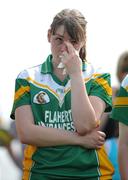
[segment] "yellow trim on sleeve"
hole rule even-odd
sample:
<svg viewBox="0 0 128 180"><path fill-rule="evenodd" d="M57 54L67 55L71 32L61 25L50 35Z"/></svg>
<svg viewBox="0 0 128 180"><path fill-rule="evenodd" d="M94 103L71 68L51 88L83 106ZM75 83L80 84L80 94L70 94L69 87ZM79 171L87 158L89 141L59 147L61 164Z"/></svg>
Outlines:
<svg viewBox="0 0 128 180"><path fill-rule="evenodd" d="M96 82L104 88L109 96L112 96L112 88L111 88L106 80L102 78L97 78L99 79L95 79Z"/></svg>
<svg viewBox="0 0 128 180"><path fill-rule="evenodd" d="M117 97L114 102L114 106L127 105L128 105L128 97Z"/></svg>
<svg viewBox="0 0 128 180"><path fill-rule="evenodd" d="M28 86L24 86L26 87L22 86L16 91L15 95L14 100L16 100L26 92L29 92L30 91L30 87Z"/></svg>

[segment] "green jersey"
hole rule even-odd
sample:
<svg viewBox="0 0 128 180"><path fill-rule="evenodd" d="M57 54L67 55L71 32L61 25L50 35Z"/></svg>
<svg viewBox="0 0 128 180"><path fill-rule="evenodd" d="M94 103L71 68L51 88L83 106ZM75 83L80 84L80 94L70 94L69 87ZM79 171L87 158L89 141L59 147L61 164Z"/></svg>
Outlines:
<svg viewBox="0 0 128 180"><path fill-rule="evenodd" d="M12 118L15 119L15 109L20 106L25 105L31 105L35 123L37 125L45 127L58 128L63 129L69 131L76 131L73 121L72 117L71 104L71 88L70 79L68 75L63 82L58 79L53 72L52 61L52 55L49 55L46 61L41 65L31 68L27 69L20 73L16 80L15 96L14 103L11 115ZM99 150L91 149L87 149L80 146L74 146L70 145L47 147L38 147L27 145L25 150L23 163L24 167L23 178L25 180L54 180L56 179L61 180L65 179L70 180L81 179L85 180L86 179L96 180L103 179L111 179L114 171L112 165L108 159L105 150L104 152L104 147ZM97 96L103 100L106 104L106 108L105 111L110 111L112 102L111 99L112 94L112 90L110 84L110 73L103 73L100 68L96 71L91 64L87 63L83 63L83 76L88 95L91 96Z"/></svg>
<svg viewBox="0 0 128 180"><path fill-rule="evenodd" d="M113 119L121 122L127 125L128 125L128 74L124 79L121 84L120 89L114 102L113 110L112 111L112 115L111 115Z"/></svg>

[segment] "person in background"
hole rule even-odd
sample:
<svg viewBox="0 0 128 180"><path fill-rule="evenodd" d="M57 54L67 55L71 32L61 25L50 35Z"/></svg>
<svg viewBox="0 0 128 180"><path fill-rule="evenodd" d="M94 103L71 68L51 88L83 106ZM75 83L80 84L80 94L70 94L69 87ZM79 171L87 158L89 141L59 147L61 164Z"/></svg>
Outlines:
<svg viewBox="0 0 128 180"><path fill-rule="evenodd" d="M120 176L118 162L118 137L119 133L118 122L114 121L113 122L109 116L109 119L107 123L106 122L106 127L105 131L106 130L108 134L107 135L107 139L105 141L105 148L109 158L113 165L115 170L115 172L112 178L114 180L120 180Z"/></svg>
<svg viewBox="0 0 128 180"><path fill-rule="evenodd" d="M119 166L121 178L123 180L127 180L128 178L128 74L127 74L122 82L118 93L117 96L114 101L114 104L111 117L116 121L120 122L119 123L119 139L118 154Z"/></svg>
<svg viewBox="0 0 128 180"><path fill-rule="evenodd" d="M13 142L12 140L11 145L12 143L11 148L13 152L13 154L15 154L16 159L16 163L19 168L20 168L21 171L22 169L23 154L25 146L25 144L23 144L20 142L17 134L15 121L11 121L10 126L8 130L9 134L13 137Z"/></svg>
<svg viewBox="0 0 128 180"><path fill-rule="evenodd" d="M118 162L118 142L119 130L119 126L118 121L113 121L111 116L111 112L109 113L104 113L104 116L103 114L100 130L104 131L106 135L105 147L109 157L111 161L114 166L115 170L115 172L113 176L113 180L120 180L120 176ZM114 103L114 101L118 93L118 91L120 87L121 82L128 72L128 51L124 51L119 57L117 64L117 67L116 74L119 85L118 87L113 87L113 93L112 98Z"/></svg>
<svg viewBox="0 0 128 180"><path fill-rule="evenodd" d="M14 102L11 114L11 118L16 120L16 126L19 138L22 143L26 144L23 165L23 180L51 180L64 179L70 180L100 179L112 179L112 174L114 173L114 169L105 152L103 146L105 139L105 134L98 130L101 116L104 111L111 111L112 105L111 99L112 93L110 82L110 74L99 69L95 69L92 64L87 62L86 57L86 20L82 13L74 9L64 9L55 16L48 31L48 41L51 46L51 55L50 53L43 64L27 69L21 72L16 79L15 95Z"/></svg>
<svg viewBox="0 0 128 180"><path fill-rule="evenodd" d="M13 150L12 143L15 139L15 136L14 138L13 134L10 133L9 130L2 127L0 127L0 147L4 147L6 149L14 163L17 167L21 169L21 160L19 160L19 156L16 155Z"/></svg>
<svg viewBox="0 0 128 180"><path fill-rule="evenodd" d="M124 78L128 72L128 51L124 51L119 57L117 63L116 72L116 76L118 81L118 85L119 86L115 87L116 86L112 87L112 100L113 102L117 94L121 83ZM111 113L104 113L102 116L102 120L101 122L100 129L104 131L106 135L106 139L107 139L113 136L114 126L118 127L117 126L119 125L117 125L118 122L115 122L111 121L110 114ZM118 133L116 131L116 137ZM114 125L115 123L116 123L116 125ZM112 132L112 136L111 134Z"/></svg>
<svg viewBox="0 0 128 180"><path fill-rule="evenodd" d="M119 84L119 88L120 86L120 85L125 76L127 75L128 71L128 51L124 51L119 57L117 65L117 72L116 73Z"/></svg>
<svg viewBox="0 0 128 180"><path fill-rule="evenodd" d="M15 124L15 121L11 121L9 127L5 126L5 119L0 116L0 161L1 159L0 168L0 179L6 179L10 178L21 179L22 171L22 163L23 151L22 146L23 146L19 140L17 136ZM7 175L6 173L8 166L12 166L10 167L9 168L9 176L7 172ZM11 175L10 173L11 171Z"/></svg>

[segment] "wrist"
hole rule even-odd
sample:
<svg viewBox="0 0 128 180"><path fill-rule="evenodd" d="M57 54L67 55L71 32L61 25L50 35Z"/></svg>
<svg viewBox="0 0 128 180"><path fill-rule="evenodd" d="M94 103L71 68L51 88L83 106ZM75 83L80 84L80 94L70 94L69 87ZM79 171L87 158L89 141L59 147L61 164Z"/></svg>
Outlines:
<svg viewBox="0 0 128 180"><path fill-rule="evenodd" d="M79 72L76 72L69 74L71 80L73 80L78 81L76 80L80 81L78 80L83 79L83 75L82 71L77 71Z"/></svg>
<svg viewBox="0 0 128 180"><path fill-rule="evenodd" d="M75 137L76 135L75 140L75 144L81 146L83 145L83 140L82 136L77 133L75 133Z"/></svg>

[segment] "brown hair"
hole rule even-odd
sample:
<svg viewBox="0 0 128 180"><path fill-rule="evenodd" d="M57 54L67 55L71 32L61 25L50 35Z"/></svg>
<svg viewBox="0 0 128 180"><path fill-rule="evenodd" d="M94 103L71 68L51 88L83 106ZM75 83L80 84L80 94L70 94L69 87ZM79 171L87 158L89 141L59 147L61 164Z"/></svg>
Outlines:
<svg viewBox="0 0 128 180"><path fill-rule="evenodd" d="M117 72L116 72L118 80L120 81L118 82L121 82L123 78L123 74L124 74L128 73L128 51L124 51L126 52L123 52L120 56L118 60L117 67Z"/></svg>
<svg viewBox="0 0 128 180"><path fill-rule="evenodd" d="M77 42L83 41L84 42L84 46L81 49L79 54L82 61L85 61L86 59L86 26L87 22L82 14L82 13L75 9L69 10L71 9L65 9L61 11L55 16L51 25L51 33L54 34L59 26L64 25L65 28L70 37Z"/></svg>

